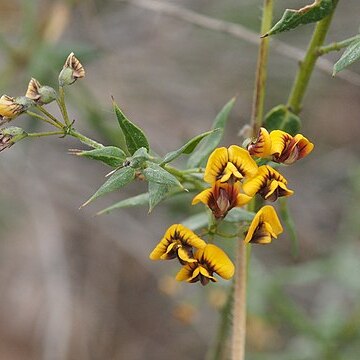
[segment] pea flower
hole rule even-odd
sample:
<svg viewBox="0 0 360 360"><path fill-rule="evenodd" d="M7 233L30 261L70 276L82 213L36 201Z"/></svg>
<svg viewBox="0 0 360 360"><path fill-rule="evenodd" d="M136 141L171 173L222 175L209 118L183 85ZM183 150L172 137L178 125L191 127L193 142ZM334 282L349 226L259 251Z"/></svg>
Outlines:
<svg viewBox="0 0 360 360"><path fill-rule="evenodd" d="M272 239L277 237L280 233L284 232L275 210L272 206L266 205L261 208L257 213L251 223L247 232L244 242L249 243L266 244L271 243Z"/></svg>
<svg viewBox="0 0 360 360"><path fill-rule="evenodd" d="M252 197L242 193L240 193L241 185L239 181L237 181L234 183L223 183L218 180L212 187L203 191L196 196L195 197L192 202L192 205L202 202L210 208L215 218L218 219L224 218L228 212L230 210L235 207L243 206L250 201Z"/></svg>
<svg viewBox="0 0 360 360"><path fill-rule="evenodd" d="M194 255L196 262L187 263L178 273L175 280L182 281L186 281L192 283L200 281L202 285L207 285L210 281L215 282L218 280L212 275L215 273L227 280L231 278L234 274L234 265L225 252L218 247L212 244L209 244L204 247L196 251Z"/></svg>
<svg viewBox="0 0 360 360"><path fill-rule="evenodd" d="M244 192L251 197L258 193L266 200L272 201L276 201L278 197L289 196L295 193L287 188L287 180L278 172L269 165L264 165L259 167L258 174L254 177L245 181L242 187Z"/></svg>
<svg viewBox="0 0 360 360"><path fill-rule="evenodd" d="M287 133L283 131L279 130L273 130L270 134L272 144L271 149L272 160L279 163L292 164L296 161L306 156L313 150L314 146L307 138L300 134L295 135L294 137Z"/></svg>
<svg viewBox="0 0 360 360"><path fill-rule="evenodd" d="M4 123L8 122L19 115L23 112L27 110L33 103L30 99L23 97L14 98L7 95L2 95L0 98L0 125L4 124Z"/></svg>
<svg viewBox="0 0 360 360"><path fill-rule="evenodd" d="M264 158L269 157L275 162L282 163L289 165L306 156L313 150L314 146L307 138L300 134L293 136L281 130L273 130L269 134L265 128L260 128L259 134L257 139L249 144L247 148L250 154L255 156Z"/></svg>
<svg viewBox="0 0 360 360"><path fill-rule="evenodd" d="M193 256L193 248L202 248L206 246L205 241L200 238L192 231L181 224L174 224L168 228L164 236L149 256L151 260L168 260L173 259L177 257L182 265L188 262L196 262Z"/></svg>
<svg viewBox="0 0 360 360"><path fill-rule="evenodd" d="M251 157L248 151L236 145L233 145L228 148L223 147L215 149L209 158L205 170L204 177L204 181L210 184L214 184L218 180L222 182L241 180L246 177L252 177L256 175L258 168L257 164Z"/></svg>
<svg viewBox="0 0 360 360"><path fill-rule="evenodd" d="M271 153L271 141L270 136L267 130L263 127L262 126L259 130L257 139L256 139L250 143L247 147L248 151L249 151L250 155L260 157L268 157Z"/></svg>

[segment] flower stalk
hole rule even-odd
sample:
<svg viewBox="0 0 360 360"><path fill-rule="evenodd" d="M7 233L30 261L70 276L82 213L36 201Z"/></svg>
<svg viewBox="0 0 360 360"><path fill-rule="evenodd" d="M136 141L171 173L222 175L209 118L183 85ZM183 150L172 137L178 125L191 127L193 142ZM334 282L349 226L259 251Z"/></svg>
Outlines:
<svg viewBox="0 0 360 360"><path fill-rule="evenodd" d="M259 50L256 74L255 87L253 99L253 103L251 119L251 124L253 131L253 136L256 136L262 124L263 119L264 107L265 91L266 85L268 56L269 52L269 36L261 39ZM261 28L261 34L264 34L270 30L272 21L273 7L273 0L264 0L262 21Z"/></svg>
<svg viewBox="0 0 360 360"><path fill-rule="evenodd" d="M323 44L332 20L335 9L339 0L333 0L333 11L326 17L317 23L303 61L300 64L287 104L293 113L298 114L301 112L303 99L305 95L316 62L321 53L319 50Z"/></svg>

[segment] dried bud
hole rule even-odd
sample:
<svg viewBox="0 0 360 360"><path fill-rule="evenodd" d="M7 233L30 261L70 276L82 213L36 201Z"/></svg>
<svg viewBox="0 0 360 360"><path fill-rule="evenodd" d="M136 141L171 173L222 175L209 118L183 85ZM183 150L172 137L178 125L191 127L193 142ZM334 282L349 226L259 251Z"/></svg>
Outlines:
<svg viewBox="0 0 360 360"><path fill-rule="evenodd" d="M59 85L62 86L66 85L70 85L75 82L78 78L81 78L85 77L85 71L82 65L79 60L75 57L74 53L72 52L67 58L63 68L59 75Z"/></svg>
<svg viewBox="0 0 360 360"><path fill-rule="evenodd" d="M25 96L28 98L33 100L36 104L40 105L47 104L55 100L57 96L56 92L52 87L48 86L42 86L36 79L32 78L29 83L27 91Z"/></svg>
<svg viewBox="0 0 360 360"><path fill-rule="evenodd" d="M5 150L3 149L9 148L15 143L26 137L27 137L28 134L22 129L17 127L8 127L10 128L5 128L0 130L0 151Z"/></svg>
<svg viewBox="0 0 360 360"><path fill-rule="evenodd" d="M33 101L23 96L15 98L11 97L7 95L3 95L0 99L0 125L4 124L4 123L8 122L19 115L33 105Z"/></svg>

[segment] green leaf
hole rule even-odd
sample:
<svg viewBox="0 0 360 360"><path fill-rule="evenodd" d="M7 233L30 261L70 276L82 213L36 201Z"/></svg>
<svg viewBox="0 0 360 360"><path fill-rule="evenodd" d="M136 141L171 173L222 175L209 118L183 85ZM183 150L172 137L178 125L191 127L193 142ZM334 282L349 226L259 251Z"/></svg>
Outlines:
<svg viewBox="0 0 360 360"><path fill-rule="evenodd" d="M139 149L133 154L133 156L126 159L131 167L138 169L144 166L146 161L150 159L150 156L146 148L143 147Z"/></svg>
<svg viewBox="0 0 360 360"><path fill-rule="evenodd" d="M360 39L356 40L351 44L347 47L343 54L340 58L335 64L333 68L333 76L334 76L339 72L341 71L360 58Z"/></svg>
<svg viewBox="0 0 360 360"><path fill-rule="evenodd" d="M148 166L143 171L143 173L147 181L151 182L165 185L170 186L177 186L183 188L182 184L179 181L175 176L171 174L156 163L148 162Z"/></svg>
<svg viewBox="0 0 360 360"><path fill-rule="evenodd" d="M207 213L203 212L189 217L181 222L184 226L194 231L195 230L202 228L208 225L208 221L209 217Z"/></svg>
<svg viewBox="0 0 360 360"><path fill-rule="evenodd" d="M330 14L333 9L333 0L315 0L312 4L305 6L298 10L290 9L286 9L281 19L265 34L261 37L272 35L293 29L301 25L304 25L309 23L313 23L321 20L325 17Z"/></svg>
<svg viewBox="0 0 360 360"><path fill-rule="evenodd" d="M81 208L85 206L97 198L114 191L119 189L123 187L132 181L135 177L135 170L130 167L124 167L116 172L98 189L94 195L81 206Z"/></svg>
<svg viewBox="0 0 360 360"><path fill-rule="evenodd" d="M272 109L267 113L265 117L264 124L266 128L269 132L273 130L278 130L276 129L282 130L292 135L294 135L298 133L300 129L301 125L301 121L299 117L295 114L290 111L287 106L283 105L278 105Z"/></svg>
<svg viewBox="0 0 360 360"><path fill-rule="evenodd" d="M190 140L180 148L177 150L167 153L164 158L161 164L165 164L171 162L182 154L191 154L202 139L216 132L220 131L220 129L214 129L201 134L195 137Z"/></svg>
<svg viewBox="0 0 360 360"><path fill-rule="evenodd" d="M149 213L154 209L156 205L158 205L161 201L165 199L174 193L178 192L175 187L170 185L166 185L162 183L160 183L149 181L148 185L149 199Z"/></svg>
<svg viewBox="0 0 360 360"><path fill-rule="evenodd" d="M284 224L289 236L292 243L292 254L295 259L299 256L299 246L295 224L292 217L288 207L288 203L286 198L280 198L279 200L280 206L279 210L280 216L284 223Z"/></svg>
<svg viewBox="0 0 360 360"><path fill-rule="evenodd" d="M115 102L113 100L113 107L119 123L124 135L127 147L132 156L135 152L135 151L143 147L149 151L149 144L147 139L143 131L137 126L128 119L126 117Z"/></svg>
<svg viewBox="0 0 360 360"><path fill-rule="evenodd" d="M226 216L224 220L228 222L235 222L248 221L252 221L255 215L255 213L251 212L241 208L232 208Z"/></svg>
<svg viewBox="0 0 360 360"><path fill-rule="evenodd" d="M145 205L149 203L149 193L143 193L123 200L112 205L98 212L96 215L101 215L106 213L107 214L115 210L123 208Z"/></svg>
<svg viewBox="0 0 360 360"><path fill-rule="evenodd" d="M70 150L70 153L80 156L100 161L104 163L113 167L117 167L121 165L124 161L127 155L119 148L113 146L103 147L103 148L86 151L76 150Z"/></svg>
<svg viewBox="0 0 360 360"><path fill-rule="evenodd" d="M188 168L195 168L203 165L206 160L211 153L219 144L222 138L224 131L225 126L229 117L230 112L234 105L236 99L232 98L222 109L216 117L213 124L212 129L220 129L212 134L203 141L202 141L197 150L193 152L188 161Z"/></svg>

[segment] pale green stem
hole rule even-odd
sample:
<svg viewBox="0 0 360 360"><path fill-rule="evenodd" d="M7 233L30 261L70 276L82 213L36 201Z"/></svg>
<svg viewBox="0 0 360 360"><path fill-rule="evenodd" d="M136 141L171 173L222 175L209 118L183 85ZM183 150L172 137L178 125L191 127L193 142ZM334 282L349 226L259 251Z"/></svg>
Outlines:
<svg viewBox="0 0 360 360"><path fill-rule="evenodd" d="M295 114L299 114L301 110L302 106L302 102L304 97L313 71L315 66L316 61L319 56L319 49L323 44L333 16L338 0L334 0L334 7L332 13L317 23L303 61L301 63L292 88L288 101L288 106Z"/></svg>
<svg viewBox="0 0 360 360"><path fill-rule="evenodd" d="M28 132L27 137L43 137L55 135L62 135L65 133L62 131L49 131L51 132L45 132L33 133L29 133Z"/></svg>
<svg viewBox="0 0 360 360"><path fill-rule="evenodd" d="M345 40L339 42L335 42L319 48L318 51L318 55L321 56L333 51L338 51L350 45L355 41L359 41L360 39L360 35L355 35L357 36L354 36Z"/></svg>
<svg viewBox="0 0 360 360"><path fill-rule="evenodd" d="M105 146L83 135L72 129L69 129L68 134L69 135L74 137L81 141L82 143L87 145L95 149L99 149L104 147Z"/></svg>
<svg viewBox="0 0 360 360"><path fill-rule="evenodd" d="M59 97L57 100L57 102L64 120L66 125L69 127L71 126L71 122L68 115L66 106L65 101L65 93L64 88L63 86L59 86Z"/></svg>
<svg viewBox="0 0 360 360"><path fill-rule="evenodd" d="M50 124L53 126L57 127L57 128L61 129L64 127L62 126L56 122L56 123L54 122L50 119L48 119L39 114L36 113L28 110L28 111L25 112L30 116L33 117Z"/></svg>
<svg viewBox="0 0 360 360"><path fill-rule="evenodd" d="M247 266L246 245L241 238L239 240L235 264L234 287L233 312L233 328L231 352L231 360L245 360L246 321L246 298Z"/></svg>
<svg viewBox="0 0 360 360"><path fill-rule="evenodd" d="M55 117L50 113L42 106L38 105L37 108L40 111L49 118L55 123L56 123L60 126L63 127L64 125Z"/></svg>
<svg viewBox="0 0 360 360"><path fill-rule="evenodd" d="M261 41L259 49L256 76L251 119L251 124L253 131L254 138L258 133L263 121L264 105L266 83L267 73L267 68L269 49L269 37L263 37ZM261 28L261 34L265 34L271 28L273 9L273 0L264 0L262 21Z"/></svg>

